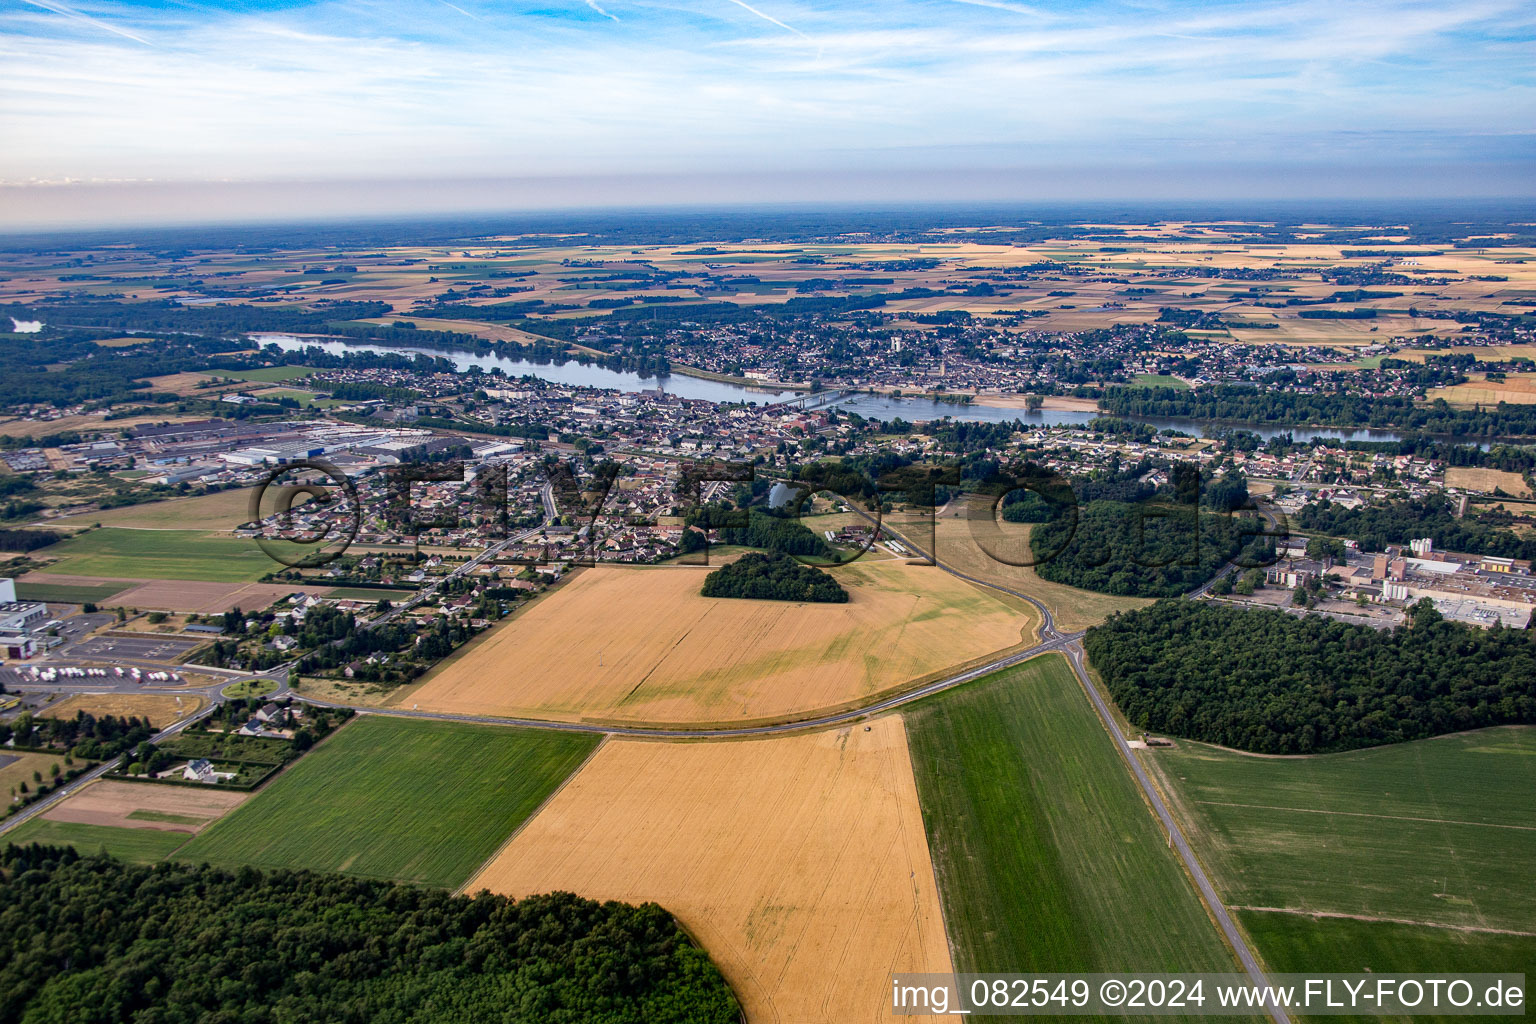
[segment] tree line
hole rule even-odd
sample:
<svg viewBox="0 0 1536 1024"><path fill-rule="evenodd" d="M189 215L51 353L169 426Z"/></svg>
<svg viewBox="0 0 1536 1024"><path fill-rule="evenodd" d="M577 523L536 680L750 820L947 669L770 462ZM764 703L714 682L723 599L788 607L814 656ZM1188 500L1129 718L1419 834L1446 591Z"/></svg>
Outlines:
<svg viewBox="0 0 1536 1024"><path fill-rule="evenodd" d="M738 1024L740 1009L719 971L661 907L597 902L560 892L514 900L499 895L455 896L435 890L308 872L221 869L190 864L127 865L104 856L81 856L73 849L9 845L0 855L0 1018L59 1024L185 1024L238 1021L247 1024L372 1024L376 1022L542 1022Z"/></svg>
<svg viewBox="0 0 1536 1024"><path fill-rule="evenodd" d="M1491 408L1455 409L1441 398L1419 407L1408 397L1373 398L1337 392L1312 394L1288 390L1260 390L1254 386L1222 385L1185 390L1163 387L1109 387L1099 401L1102 410L1117 416L1156 417L1182 417L1252 423L1303 424L1404 429L1463 436L1536 436L1536 407L1501 403Z"/></svg>
<svg viewBox="0 0 1536 1024"><path fill-rule="evenodd" d="M1280 612L1174 599L1120 614L1089 630L1083 644L1117 704L1133 724L1144 729L1261 753L1300 754L1344 750L1425 738L1446 733L1501 724L1536 724L1536 631L1470 627L1447 621L1425 600L1411 608L1409 624L1387 632L1315 615L1300 617Z"/></svg>

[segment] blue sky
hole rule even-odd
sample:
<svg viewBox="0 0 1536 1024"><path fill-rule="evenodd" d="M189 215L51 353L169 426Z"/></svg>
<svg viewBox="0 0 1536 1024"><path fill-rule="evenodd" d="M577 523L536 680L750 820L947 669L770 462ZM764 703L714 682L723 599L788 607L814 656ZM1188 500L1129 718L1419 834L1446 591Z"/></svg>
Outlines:
<svg viewBox="0 0 1536 1024"><path fill-rule="evenodd" d="M1218 170L1256 184L1290 172L1319 194L1367 190L1373 175L1407 175L1409 192L1526 192L1536 166L1536 4L1508 0L1420 3L1374 0L1096 3L1007 0L542 0L527 2L344 0L233 3L6 0L0 12L0 182L274 182L474 179L534 182L629 183L773 180L803 183L774 198L815 197L817 180L874 188L997 189L1135 189L1137 181L1198 195Z"/></svg>

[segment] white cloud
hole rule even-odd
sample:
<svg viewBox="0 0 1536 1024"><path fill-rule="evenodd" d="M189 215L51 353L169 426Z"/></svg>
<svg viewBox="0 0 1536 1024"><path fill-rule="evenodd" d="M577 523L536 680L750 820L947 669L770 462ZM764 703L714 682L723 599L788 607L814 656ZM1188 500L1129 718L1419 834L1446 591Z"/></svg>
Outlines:
<svg viewBox="0 0 1536 1024"><path fill-rule="evenodd" d="M1536 119L1536 83L1529 70L1532 10L1511 0L1477 0L1472 4L1276 2L1148 7L1092 5L1043 17L1017 0L895 0L877 5L779 0L763 7L738 0L627 0L621 30L595 19L573 0L563 16L557 0L523 8L441 0L437 6L331 0L258 16L183 10L157 15L129 6L108 23L98 8L28 0L34 6L0 11L0 66L7 100L0 108L0 179L63 178L260 179L456 173L521 175L816 166L831 159L878 167L894 155L981 146L1017 159L1113 159L1126 152L1177 161L1183 147L1211 143L1282 156L1303 140L1334 146L1340 132L1520 132ZM585 0L597 13L619 20L595 0ZM757 18L726 16L734 4Z"/></svg>

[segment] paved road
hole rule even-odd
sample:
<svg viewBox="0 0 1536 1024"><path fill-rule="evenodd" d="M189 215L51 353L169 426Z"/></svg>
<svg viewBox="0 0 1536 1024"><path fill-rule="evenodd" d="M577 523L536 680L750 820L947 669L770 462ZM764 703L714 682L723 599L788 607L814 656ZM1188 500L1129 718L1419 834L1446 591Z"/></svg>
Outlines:
<svg viewBox="0 0 1536 1024"><path fill-rule="evenodd" d="M929 552L882 522L883 531L942 570L964 580L1020 598L1036 608L1041 617L1040 644L864 707L810 719L760 726L706 729L673 729L450 714L403 709L359 707L298 694L288 688L289 664L263 673L241 674L240 679L262 675L279 681L277 696L291 696L315 706L333 707L352 706L361 714L527 727L569 732L669 738L739 738L837 726L895 709L1050 652L1064 653L1143 793L1167 831L1169 838L1240 962L1256 985L1268 985L1261 966L1228 912L1169 809L1116 724L1111 711L1087 675L1079 642L1083 633L1062 634L1055 626L1053 615L1044 604L1029 594L966 574L934 558ZM119 759L114 759L0 824L1 833L40 813L78 787L113 768ZM446 578L458 577L524 537L537 533L536 529L487 549ZM217 692L223 685L207 688L212 700L207 708L155 736L157 742L217 708ZM1276 1024L1291 1024L1285 1010L1272 1003L1266 1008ZM419 592L412 605L436 591L441 581ZM1215 581L1215 577L1187 596L1201 597ZM874 524L880 521L854 506L856 512ZM377 621L391 619L404 607Z"/></svg>
<svg viewBox="0 0 1536 1024"><path fill-rule="evenodd" d="M1140 788L1170 837L1170 845L1176 850L1230 945L1255 985L1267 987L1269 983L1255 956L1229 914L1162 797L1119 729L1109 707L1087 675L1081 645L1074 640L1062 648L1081 686L1093 704ZM1289 1024L1289 1017L1283 1009L1271 1002L1267 1007L1270 1017L1278 1024Z"/></svg>
<svg viewBox="0 0 1536 1024"><path fill-rule="evenodd" d="M294 692L288 694L303 702L323 707L351 707L362 714L538 728L572 732L660 738L683 738L716 739L761 736L844 724L889 711L1052 651L1061 651L1081 637L1080 632L1061 636L920 687L858 708L808 719L757 726L700 728L674 728L582 722L559 722L541 719L523 719L484 715L461 715L409 709L371 707L328 701Z"/></svg>
<svg viewBox="0 0 1536 1024"><path fill-rule="evenodd" d="M882 530L942 569L962 579L1022 598L1037 608L1042 616L1041 636L1044 642L1028 654L1057 650L1065 654L1077 677L1131 771L1146 800L1153 808L1201 895L1242 965L1256 985L1267 986L1268 982L1254 954L1235 924L1162 797L1119 729L1109 707L1087 675L1079 633L1064 637L1056 629L1049 609L1030 595L964 574L939 561L919 546L882 524ZM1192 598L1203 596L1216 581L1236 568L1228 564L1216 576L1185 596ZM1271 1002L1266 1008L1276 1024L1289 1024L1289 1017L1283 1009ZM857 512L872 522L876 520L855 507ZM992 671L1005 666L996 664L982 671ZM1273 518L1264 513L1273 526Z"/></svg>
<svg viewBox="0 0 1536 1024"><path fill-rule="evenodd" d="M123 761L121 755L103 763L6 819L0 822L0 835L41 814L57 803L65 799L81 786L102 776L116 767ZM158 743L176 734L192 723L212 713L219 704L210 702L206 707L154 735L150 741Z"/></svg>

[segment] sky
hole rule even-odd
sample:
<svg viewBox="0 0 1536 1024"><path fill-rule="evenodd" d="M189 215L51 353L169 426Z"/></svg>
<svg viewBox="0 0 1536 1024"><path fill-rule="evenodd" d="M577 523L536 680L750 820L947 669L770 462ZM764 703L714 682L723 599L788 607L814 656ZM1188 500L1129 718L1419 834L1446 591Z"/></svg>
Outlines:
<svg viewBox="0 0 1536 1024"><path fill-rule="evenodd" d="M595 205L904 200L1531 196L1536 190L1536 6L1527 0L1146 2L986 0L409 0L252 0L248 2L3 0L0 4L0 225L257 218Z"/></svg>

